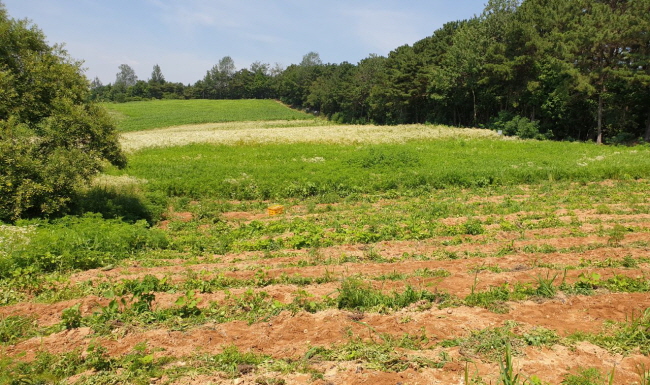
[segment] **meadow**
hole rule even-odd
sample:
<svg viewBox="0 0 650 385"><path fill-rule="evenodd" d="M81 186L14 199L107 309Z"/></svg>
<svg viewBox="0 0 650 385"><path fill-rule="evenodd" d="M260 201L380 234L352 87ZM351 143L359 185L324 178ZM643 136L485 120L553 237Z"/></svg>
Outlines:
<svg viewBox="0 0 650 385"><path fill-rule="evenodd" d="M196 144L180 147L159 148L139 150L124 173L149 181L154 190L165 191L168 196L209 197L224 199L252 199L259 200L329 195L344 197L354 194L369 194L394 192L400 195L427 194L432 190L453 187L481 187L559 181L585 182L609 179L640 179L650 176L650 148L600 147L592 144L482 139L445 138L425 141L417 140L400 143L362 144L357 145L321 143L258 144L222 145Z"/></svg>
<svg viewBox="0 0 650 385"><path fill-rule="evenodd" d="M160 120L158 128L130 132L128 117L121 121L122 142L129 151L129 165L125 170L109 169L81 194L75 215L49 220L30 220L0 226L0 383L137 384L360 384L370 382L381 384L650 384L650 148L506 139L491 131L422 125L389 127L335 125L316 119L271 118L255 123L245 115L240 122L194 124L181 119ZM281 203L284 213L270 216L268 207ZM128 108L149 110L148 101Z"/></svg>

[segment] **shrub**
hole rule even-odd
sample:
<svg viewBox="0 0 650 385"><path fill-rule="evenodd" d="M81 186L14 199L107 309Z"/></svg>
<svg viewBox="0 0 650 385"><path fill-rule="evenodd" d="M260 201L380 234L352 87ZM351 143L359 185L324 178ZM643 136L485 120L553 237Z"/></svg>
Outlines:
<svg viewBox="0 0 650 385"><path fill-rule="evenodd" d="M125 166L126 160L120 149L117 136L112 121L103 108L87 102L89 88L80 63L70 59L62 48L48 46L42 32L25 20L17 21L9 18L4 7L0 3L0 45L2 53L0 57L0 92L3 96L0 110L0 221L11 221L27 217L50 216L66 212L76 190L102 167L103 162L107 161L119 166Z"/></svg>
<svg viewBox="0 0 650 385"><path fill-rule="evenodd" d="M492 119L488 125L488 128L498 131L501 130L504 135L509 136L517 136L523 139L535 139L540 140L549 139L550 135L540 133L539 128L539 123L531 120L527 118L512 114L506 111L500 111L498 117Z"/></svg>

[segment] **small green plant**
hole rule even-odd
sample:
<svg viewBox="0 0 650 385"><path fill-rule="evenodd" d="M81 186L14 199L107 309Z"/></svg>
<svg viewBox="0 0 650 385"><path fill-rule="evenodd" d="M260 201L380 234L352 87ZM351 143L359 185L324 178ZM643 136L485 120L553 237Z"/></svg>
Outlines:
<svg viewBox="0 0 650 385"><path fill-rule="evenodd" d="M226 346L221 353L211 356L207 359L214 369L224 372L231 378L235 378L253 371L261 364L265 361L269 360L269 357L256 354L252 352L241 352L236 346L232 345L230 346Z"/></svg>
<svg viewBox="0 0 650 385"><path fill-rule="evenodd" d="M470 362L468 359L465 363L465 364L463 372L463 385L484 385L486 384L481 377L480 377L478 373L478 369L476 369L474 374L470 374Z"/></svg>
<svg viewBox="0 0 650 385"><path fill-rule="evenodd" d="M558 274L554 274L551 278L548 271L546 277L542 277L541 275L537 275L536 279L538 285L535 291L535 295L545 298L551 298L555 296L557 292L556 288L553 284Z"/></svg>
<svg viewBox="0 0 650 385"><path fill-rule="evenodd" d="M82 318L80 307L79 303L75 305L62 311L62 322L63 326L67 329L72 329L77 328L81 326Z"/></svg>
<svg viewBox="0 0 650 385"><path fill-rule="evenodd" d="M30 317L20 316L9 316L0 318L0 344L12 344L19 340L35 335L38 330L38 326L36 320Z"/></svg>
<svg viewBox="0 0 650 385"><path fill-rule="evenodd" d="M88 324L94 332L101 334L106 334L110 332L122 316L122 309L125 309L127 305L126 301L123 297L120 301L113 299L105 306L100 306L98 311L94 311L92 315L87 320Z"/></svg>
<svg viewBox="0 0 650 385"><path fill-rule="evenodd" d="M550 346L559 342L560 338L554 330L550 330L542 327L535 327L528 332L524 333L522 337L525 342L529 345L534 346Z"/></svg>
<svg viewBox="0 0 650 385"><path fill-rule="evenodd" d="M104 347L98 344L91 343L87 349L87 354L85 358L85 364L87 368L92 369L96 371L106 371L111 369L113 362L110 358L108 354L108 350Z"/></svg>
<svg viewBox="0 0 650 385"><path fill-rule="evenodd" d="M279 378L263 377L260 377L256 378L255 383L257 385L282 385L286 384L286 380Z"/></svg>
<svg viewBox="0 0 650 385"><path fill-rule="evenodd" d="M137 314L141 314L145 313L152 312L153 308L152 307L153 302L155 299L155 294L152 292L144 292L140 293L134 293L133 298L133 302L130 309L133 312Z"/></svg>
<svg viewBox="0 0 650 385"><path fill-rule="evenodd" d="M579 370L579 372L575 374L568 374L562 382L563 385L605 385L605 380L601 371L596 368L584 368Z"/></svg>
<svg viewBox="0 0 650 385"><path fill-rule="evenodd" d="M639 377L639 385L650 385L650 369L646 369L646 368L645 364L637 364L636 368L636 372Z"/></svg>
<svg viewBox="0 0 650 385"><path fill-rule="evenodd" d="M514 333L512 330L517 324L510 321L500 327L472 331L469 336L458 341L462 354L469 357L478 356L497 361L506 355L507 349L510 349L510 354L516 355L521 353L521 349L524 345L522 338Z"/></svg>
<svg viewBox="0 0 650 385"><path fill-rule="evenodd" d="M325 309L329 304L327 299L320 301L316 301L313 295L304 290L298 290L295 294L294 300L288 307L295 313L300 310L303 310L312 313Z"/></svg>
<svg viewBox="0 0 650 385"><path fill-rule="evenodd" d="M350 278L343 281L337 299L339 309L366 310L381 310L400 309L416 302L424 300L430 302L440 303L448 299L447 295L429 292L424 290L418 291L409 286L401 293L393 292L392 295L387 295L378 290L374 289L368 284L356 278Z"/></svg>
<svg viewBox="0 0 650 385"><path fill-rule="evenodd" d="M150 377L155 377L159 369L155 363L154 358L154 354L148 347L146 342L142 342L135 345L132 352L123 357L120 361L120 366L129 371L138 375L144 374Z"/></svg>
<svg viewBox="0 0 650 385"><path fill-rule="evenodd" d="M506 343L504 356L503 360L499 361L499 366L500 370L499 377L500 384L505 385L516 385L525 384L526 381L522 379L522 375L519 373L514 374L514 364L513 364L511 348L509 343Z"/></svg>
<svg viewBox="0 0 650 385"><path fill-rule="evenodd" d="M447 361L442 356L440 361L435 361L419 356L409 356L405 357L394 350L399 347L408 349L419 348L428 341L425 336L424 341L421 336L415 336L405 335L400 338L396 338L381 334L379 341L362 339L357 337L351 337L347 343L326 348L321 346L312 346L305 355L305 359L313 361L317 360L334 361L356 361L367 362L369 368L385 371L400 372L410 368L423 368L427 367L442 368Z"/></svg>
<svg viewBox="0 0 650 385"><path fill-rule="evenodd" d="M635 259L630 255L626 255L621 262L621 264L623 267L630 268L634 268L638 267L638 261Z"/></svg>
<svg viewBox="0 0 650 385"><path fill-rule="evenodd" d="M476 235L483 234L485 230L480 220L476 219L469 219L463 224L464 232L465 234L472 235Z"/></svg>
<svg viewBox="0 0 650 385"><path fill-rule="evenodd" d="M626 227L619 224L616 224L609 232L609 237L607 241L607 244L614 247L619 247L624 239L627 231Z"/></svg>
<svg viewBox="0 0 650 385"><path fill-rule="evenodd" d="M177 306L176 313L181 317L185 318L200 315L201 311L198 307L200 300L196 295L196 294L193 290L189 290L184 295L180 297L175 301L175 305Z"/></svg>
<svg viewBox="0 0 650 385"><path fill-rule="evenodd" d="M593 290L597 289L602 286L601 274L595 273L590 273L592 274L585 273L581 273L578 277L578 281L574 284L575 291L580 294L592 294Z"/></svg>
<svg viewBox="0 0 650 385"><path fill-rule="evenodd" d="M534 294L534 291L527 285L516 283L512 285L505 283L499 286L493 286L485 291L476 291L477 280L476 277L471 292L463 301L465 305L483 307L495 313L507 313L509 308L506 302L516 300L522 300Z"/></svg>
<svg viewBox="0 0 650 385"><path fill-rule="evenodd" d="M234 296L228 292L224 303L220 304L215 302L211 302L209 307L203 310L203 314L209 319L215 322L228 322L234 320L245 320L250 324L268 319L278 314L288 307L277 300L273 300L266 292L254 292L251 288L239 296Z"/></svg>
<svg viewBox="0 0 650 385"><path fill-rule="evenodd" d="M450 272L444 269L430 269L426 267L425 268L417 269L413 274L413 276L417 277L428 278L439 277L443 278L448 277L452 274Z"/></svg>

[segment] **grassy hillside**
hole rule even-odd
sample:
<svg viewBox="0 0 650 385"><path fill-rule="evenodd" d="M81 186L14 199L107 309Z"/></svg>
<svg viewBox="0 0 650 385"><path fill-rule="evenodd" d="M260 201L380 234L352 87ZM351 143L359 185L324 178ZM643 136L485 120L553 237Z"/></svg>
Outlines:
<svg viewBox="0 0 650 385"><path fill-rule="evenodd" d="M117 104L113 103L103 104L116 119L118 123L118 131L125 132L182 125L221 122L246 121L279 120L313 119L313 116L293 110L273 100L154 100L156 101L134 102Z"/></svg>

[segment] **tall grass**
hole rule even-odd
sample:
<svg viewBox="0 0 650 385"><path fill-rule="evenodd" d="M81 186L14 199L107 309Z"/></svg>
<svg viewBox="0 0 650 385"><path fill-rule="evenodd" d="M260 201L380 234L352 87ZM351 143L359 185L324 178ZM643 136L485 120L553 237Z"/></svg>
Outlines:
<svg viewBox="0 0 650 385"><path fill-rule="evenodd" d="M415 191L451 187L478 187L537 183L544 181L595 181L609 179L636 179L650 177L650 147L607 147L584 143L572 143L478 139L474 140L441 139L437 140L420 140L403 143L360 145L321 144L316 143L225 145L198 144L179 147L145 149L131 155L129 168L116 174L123 173L148 180L148 188L162 191L171 196L208 197L230 199L261 199L310 196L334 194L340 197L352 194L397 191L411 194Z"/></svg>
<svg viewBox="0 0 650 385"><path fill-rule="evenodd" d="M240 121L283 120L306 119L312 119L313 116L293 110L272 100L158 100L154 101L122 103L121 104L109 103L103 104L117 121L119 131L124 132L191 124Z"/></svg>

